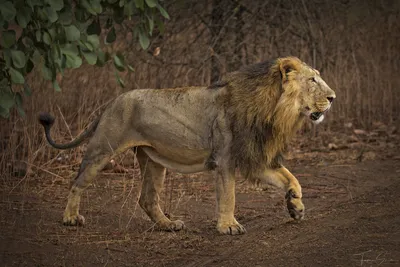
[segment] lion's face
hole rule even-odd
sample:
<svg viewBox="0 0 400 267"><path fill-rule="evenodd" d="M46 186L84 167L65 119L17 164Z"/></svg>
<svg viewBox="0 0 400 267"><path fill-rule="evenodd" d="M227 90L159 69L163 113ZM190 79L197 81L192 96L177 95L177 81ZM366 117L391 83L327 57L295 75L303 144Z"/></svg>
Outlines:
<svg viewBox="0 0 400 267"><path fill-rule="evenodd" d="M282 62L284 71L283 76L283 88L288 87L293 93L297 95L297 100L300 113L308 118L316 124L321 122L324 118L324 113L329 110L336 96L335 92L331 89L321 77L319 71L316 70L302 62L297 62L292 58L285 62Z"/></svg>

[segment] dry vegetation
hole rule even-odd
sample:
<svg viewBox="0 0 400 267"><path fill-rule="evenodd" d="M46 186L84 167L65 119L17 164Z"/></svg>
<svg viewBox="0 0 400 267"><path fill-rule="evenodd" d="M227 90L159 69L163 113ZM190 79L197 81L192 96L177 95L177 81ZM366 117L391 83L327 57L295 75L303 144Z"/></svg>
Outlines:
<svg viewBox="0 0 400 267"><path fill-rule="evenodd" d="M240 6L235 1L225 0L221 1L179 1L172 3L169 9L173 19L167 25L165 36L155 36L149 51L143 53L137 44L125 43L123 33L115 46L106 49L124 51L135 68L135 73L124 73L127 86L124 90L116 85L112 67L100 68L85 66L78 70L70 71L61 79L62 93L53 92L50 84L32 75L30 80L34 94L25 100L26 118L21 118L16 114L9 120L1 120L0 167L5 184L13 171L17 172L26 165L41 167L55 158L54 151L45 146L40 127L35 121L38 111L48 111L59 117L54 133L58 140L70 139L82 130L101 109L101 105L112 99L123 91L138 88L160 88L208 84L225 73L236 69L243 65L284 55L295 55L319 69L329 85L336 90L338 98L322 130L331 130L333 125L340 129L344 123L351 123L358 128L369 129L377 122L392 126L399 126L400 81L394 74L400 71L399 51L400 47L399 4L395 1L338 1L334 3L327 1L246 1ZM79 159L81 151L74 151L68 156Z"/></svg>
<svg viewBox="0 0 400 267"><path fill-rule="evenodd" d="M209 0L205 1L173 1L167 7L172 19L166 25L166 33L162 36L155 36L148 51L142 51L137 44L126 43L122 34L115 45L105 49L124 52L135 69L134 73L123 73L126 88L119 87L116 83L112 67L98 68L87 66L66 73L60 81L63 93L55 93L50 84L33 75L28 77L34 94L25 100L26 117L22 118L15 113L10 120L0 119L0 180L2 191L2 209L17 209L27 216L34 210L41 210L38 220L48 219L54 225L60 222L62 208L57 204L65 202L69 180L73 178L79 165L84 147L61 152L51 148L46 144L41 126L37 122L37 113L47 110L58 117L52 134L58 142L70 140L85 128L101 110L103 105L124 91L139 88L161 88L191 85L206 85L228 72L250 63L286 55L297 56L320 70L325 80L337 92L337 98L326 121L315 130L308 124L303 130L303 138L297 139L289 156L293 163L303 163L324 166L330 163L345 164L350 161L376 160L390 158L398 161L399 141L397 130L400 125L400 80L397 75L400 71L400 5L398 1L380 1L348 0L334 1L312 0L256 1ZM91 206L91 222L118 224L116 229L124 229L117 237L97 234L95 230L89 228L93 235L76 232L65 243L85 240L98 246L121 239L121 244L128 241L126 233L133 230L132 219L139 220L140 240L136 241L140 249L147 241L158 238L145 235L150 225L137 211L138 168L133 168L133 155L127 154L115 160L112 170L105 170L101 176L114 177L94 184L102 187L102 201L96 205L97 199L89 198L93 192L85 194L84 203ZM207 182L196 180L194 175L183 179L174 173L174 180L169 173L166 182L166 189L163 197L165 212L172 213L182 204L188 220L196 220L200 215L193 212L187 203L192 199L201 199L210 209L206 219L212 218L213 202L209 194L210 189ZM54 228L49 238L46 230L38 227L31 242L46 236L54 243L70 235L69 230ZM343 180L344 185L324 185L324 189L333 194L350 195L347 187L350 180ZM196 248L202 241L191 239L186 242L184 236L171 236L171 240L183 238L183 244ZM116 217L103 220L102 210L107 204L115 208L110 213ZM308 191L311 195L322 188L310 186ZM257 217L252 212L243 208L246 215L253 219ZM4 226L19 222L2 220ZM283 211L282 203L272 209ZM29 206L31 200L42 208ZM157 246L153 243L150 248L157 252ZM29 194L41 200L30 199Z"/></svg>

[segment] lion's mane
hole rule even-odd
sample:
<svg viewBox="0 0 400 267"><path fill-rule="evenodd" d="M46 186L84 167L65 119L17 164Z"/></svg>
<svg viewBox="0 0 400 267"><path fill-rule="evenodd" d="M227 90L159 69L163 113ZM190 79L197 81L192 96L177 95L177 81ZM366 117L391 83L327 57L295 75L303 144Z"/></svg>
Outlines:
<svg viewBox="0 0 400 267"><path fill-rule="evenodd" d="M282 70L288 75L296 75L293 69L299 71L302 66L302 62L296 58L286 58L284 63L280 59L269 62L264 62L245 67L238 71L228 74L228 76L216 85L227 87L228 95L224 102L232 132L231 156L234 163L245 177L250 179L255 175L266 168L275 168L280 166L288 142L300 126L303 120L296 103L300 86L296 79L288 79L285 83L285 91L282 86Z"/></svg>

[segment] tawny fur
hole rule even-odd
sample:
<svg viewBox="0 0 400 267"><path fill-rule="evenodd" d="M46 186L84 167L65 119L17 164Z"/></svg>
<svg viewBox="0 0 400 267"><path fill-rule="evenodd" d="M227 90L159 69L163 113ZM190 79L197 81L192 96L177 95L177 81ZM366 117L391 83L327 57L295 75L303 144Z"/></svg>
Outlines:
<svg viewBox="0 0 400 267"><path fill-rule="evenodd" d="M184 228L184 224L181 220L172 221L166 217L159 205L159 197L165 176L166 169L184 173L190 173L215 169L217 208L217 229L222 234L241 234L246 231L234 217L235 197L235 168L239 169L250 181L260 180L277 185L286 191L289 214L295 219L301 219L304 215L301 187L297 179L280 163L288 142L298 129L306 116L315 121L329 109L335 95L334 91L323 81L318 72L296 58L286 57L249 66L229 74L221 81L208 87L189 87L174 89L154 90L150 89L134 90L122 94L109 104L102 115L84 132L68 144L56 144L50 135L52 118L48 115L42 115L40 121L45 129L47 139L53 147L64 149L77 146L86 138L93 135L89 143L78 174L72 185L64 213L63 222L67 225L83 224L84 218L79 213L79 205L82 192L92 182L96 175L112 158L128 149L136 148L143 181L139 204L159 228L169 230L179 230Z"/></svg>

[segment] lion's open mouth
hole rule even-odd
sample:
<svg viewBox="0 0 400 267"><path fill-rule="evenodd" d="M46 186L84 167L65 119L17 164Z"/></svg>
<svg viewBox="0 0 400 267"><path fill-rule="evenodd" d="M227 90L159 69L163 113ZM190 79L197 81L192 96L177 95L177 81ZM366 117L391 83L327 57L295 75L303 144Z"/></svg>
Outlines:
<svg viewBox="0 0 400 267"><path fill-rule="evenodd" d="M323 114L323 112L314 112L310 114L310 119L314 121L317 121Z"/></svg>

